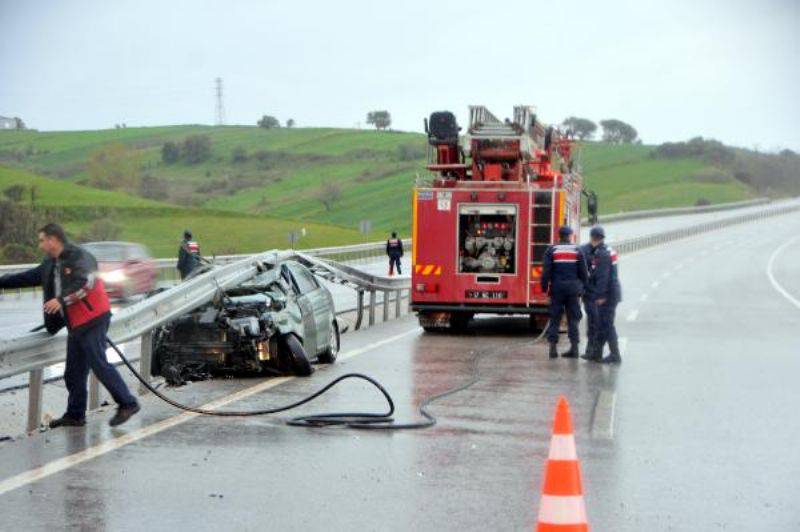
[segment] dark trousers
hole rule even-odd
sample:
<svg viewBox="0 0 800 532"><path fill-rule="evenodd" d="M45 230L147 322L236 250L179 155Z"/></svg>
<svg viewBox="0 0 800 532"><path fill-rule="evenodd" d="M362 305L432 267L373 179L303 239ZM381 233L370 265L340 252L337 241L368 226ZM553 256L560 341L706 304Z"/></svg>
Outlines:
<svg viewBox="0 0 800 532"><path fill-rule="evenodd" d="M395 265L397 270L398 275L402 275L401 268L401 257L398 255L389 255L389 276L393 275Z"/></svg>
<svg viewBox="0 0 800 532"><path fill-rule="evenodd" d="M617 334L615 326L615 318L617 302L612 301L608 301L602 305L597 305L597 314L598 316L597 331L595 339L595 347L601 351L607 342L611 345L616 345L617 341Z"/></svg>
<svg viewBox="0 0 800 532"><path fill-rule="evenodd" d="M69 332L67 343L67 355L64 376L66 387L68 391L67 415L75 419L84 419L87 407L87 380L90 368L98 379L109 392L116 403L122 406L130 406L138 403L130 391L115 367L108 362L106 356L106 336L110 317L99 318L98 323L76 332Z"/></svg>
<svg viewBox="0 0 800 532"><path fill-rule="evenodd" d="M578 325L582 316L580 308L579 295L553 290L551 293L551 299L549 309L549 323L547 331L547 338L550 343L557 343L558 339L562 314L566 311L568 326L568 336L571 343L579 343L579 334Z"/></svg>
<svg viewBox="0 0 800 532"><path fill-rule="evenodd" d="M594 341L597 333L598 315L598 308L592 297L584 296L583 299L583 307L586 315L587 329L587 339L590 343Z"/></svg>

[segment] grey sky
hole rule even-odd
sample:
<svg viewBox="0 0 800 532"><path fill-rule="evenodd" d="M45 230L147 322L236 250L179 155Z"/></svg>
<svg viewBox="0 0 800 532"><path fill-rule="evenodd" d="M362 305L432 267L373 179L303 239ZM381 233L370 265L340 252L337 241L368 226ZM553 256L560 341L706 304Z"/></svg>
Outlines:
<svg viewBox="0 0 800 532"><path fill-rule="evenodd" d="M536 104L544 121L557 122L571 114L598 120L612 116L632 123L647 143L685 139L698 134L718 138L728 143L767 150L785 147L800 150L798 87L800 79L800 4L797 0L595 1L446 2L440 1L367 2L325 1L320 2L115 0L81 1L0 0L0 115L19 115L32 127L49 130L106 128L125 121L129 126L214 122L213 78L223 77L228 123L252 124L264 113L295 119L300 126L355 126L370 109L390 109L397 129L420 130L423 117L433 110L451 109L463 120L469 103L483 103L503 118L515 103Z"/></svg>

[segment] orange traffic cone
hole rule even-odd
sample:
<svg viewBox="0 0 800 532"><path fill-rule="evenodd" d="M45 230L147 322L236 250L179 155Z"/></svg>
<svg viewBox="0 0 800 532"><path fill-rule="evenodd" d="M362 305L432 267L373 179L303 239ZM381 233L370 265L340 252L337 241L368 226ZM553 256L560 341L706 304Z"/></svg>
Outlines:
<svg viewBox="0 0 800 532"><path fill-rule="evenodd" d="M587 532L589 529L584 501L579 462L577 456L569 407L566 399L561 395L556 410L553 431L540 503L536 532Z"/></svg>

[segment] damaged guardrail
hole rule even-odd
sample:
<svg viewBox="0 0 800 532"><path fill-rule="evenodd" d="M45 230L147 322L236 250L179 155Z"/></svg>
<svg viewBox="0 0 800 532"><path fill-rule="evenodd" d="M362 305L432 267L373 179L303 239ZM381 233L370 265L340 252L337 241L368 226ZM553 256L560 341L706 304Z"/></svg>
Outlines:
<svg viewBox="0 0 800 532"><path fill-rule="evenodd" d="M388 321L390 294L394 293L395 317L401 316L402 292L409 288L409 280L400 278L384 278L363 272L353 267L306 253L273 250L268 252L249 256L222 265L216 264L214 269L123 309L113 316L108 335L120 344L141 338L140 365L141 375L150 375L151 332L156 328L199 306L208 303L218 291L234 287L255 276L261 263L274 263L294 259L304 264L320 277L355 289L359 295L355 328L360 328L364 312L364 293L370 294L369 325L375 324L376 292L383 292L383 319ZM66 336L64 332L54 336L42 331L0 341L0 379L29 372L28 431L37 429L41 420L41 402L45 368L65 361ZM98 383L93 379L90 385L90 409L99 406Z"/></svg>

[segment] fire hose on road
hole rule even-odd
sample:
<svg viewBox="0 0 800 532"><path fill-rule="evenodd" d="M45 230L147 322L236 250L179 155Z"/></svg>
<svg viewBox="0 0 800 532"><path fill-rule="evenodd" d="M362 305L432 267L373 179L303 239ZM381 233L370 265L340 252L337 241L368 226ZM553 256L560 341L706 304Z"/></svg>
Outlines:
<svg viewBox="0 0 800 532"><path fill-rule="evenodd" d="M388 403L388 410L384 413L358 412L333 412L293 417L287 421L287 425L301 427L319 427L336 426L364 430L405 430L429 428L437 424L437 419L428 409L434 402L466 390L481 380L478 368L479 362L489 351L479 352L473 357L471 365L471 379L465 383L424 399L418 408L418 412L425 420L420 422L406 423L397 423L393 417L395 410L395 405L392 397L382 384L372 377L359 373L347 373L336 378L312 394L290 404L266 409L246 411L228 410L223 411L203 409L182 404L164 394L142 377L112 340L106 337L108 344L117 354L125 365L140 383L161 400L178 409L202 415L221 417L248 417L270 415L291 410L314 400L345 380L354 379L365 381L378 389ZM545 335L546 325L540 334L530 345L537 344Z"/></svg>

